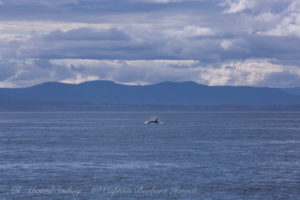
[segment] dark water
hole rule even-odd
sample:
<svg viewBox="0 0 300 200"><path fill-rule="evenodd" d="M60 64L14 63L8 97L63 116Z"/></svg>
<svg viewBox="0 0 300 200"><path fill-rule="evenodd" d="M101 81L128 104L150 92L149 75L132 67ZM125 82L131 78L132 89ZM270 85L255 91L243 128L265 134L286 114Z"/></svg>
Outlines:
<svg viewBox="0 0 300 200"><path fill-rule="evenodd" d="M300 113L277 112L253 112L243 113L239 112L167 113L158 113L158 117L165 123L158 125L147 125L143 122L150 119L151 113L133 112L113 113L89 112L68 113L24 112L22 113L0 113L0 199L185 199L300 199Z"/></svg>

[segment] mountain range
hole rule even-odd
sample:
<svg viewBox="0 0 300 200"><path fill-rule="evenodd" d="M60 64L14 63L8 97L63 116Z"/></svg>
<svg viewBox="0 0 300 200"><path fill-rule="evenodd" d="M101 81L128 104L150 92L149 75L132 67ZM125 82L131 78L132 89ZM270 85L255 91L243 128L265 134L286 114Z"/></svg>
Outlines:
<svg viewBox="0 0 300 200"><path fill-rule="evenodd" d="M287 88L283 89L277 88L258 87L236 86L209 86L198 84L194 82L162 82L157 84L141 86L125 85L109 81L92 81L79 84L70 84L55 82L48 82L26 88L0 88L0 103L4 104L6 103L15 104L27 102L28 103L51 103L55 102L64 103L77 103L100 104L123 104L131 105L135 104L140 105L217 105L287 105L300 104L300 88Z"/></svg>

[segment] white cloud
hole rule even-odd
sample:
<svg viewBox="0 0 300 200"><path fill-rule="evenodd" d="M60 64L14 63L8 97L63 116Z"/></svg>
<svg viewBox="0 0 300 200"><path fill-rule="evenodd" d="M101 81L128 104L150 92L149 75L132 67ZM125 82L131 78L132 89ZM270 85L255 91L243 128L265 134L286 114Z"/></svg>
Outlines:
<svg viewBox="0 0 300 200"><path fill-rule="evenodd" d="M232 46L232 42L228 40L223 40L220 44L221 47L225 50L227 50L231 48Z"/></svg>
<svg viewBox="0 0 300 200"><path fill-rule="evenodd" d="M174 36L187 38L188 37L193 37L204 36L213 35L215 34L214 31L209 28L196 26L184 26L177 29L173 28L172 29L168 29L165 31L168 35L172 35Z"/></svg>
<svg viewBox="0 0 300 200"><path fill-rule="evenodd" d="M238 13L243 11L247 9L252 9L256 4L256 0L223 0L222 4L220 4L229 8L224 12L227 13Z"/></svg>
<svg viewBox="0 0 300 200"><path fill-rule="evenodd" d="M154 3L174 3L183 2L183 0L137 0L135 1L140 1Z"/></svg>
<svg viewBox="0 0 300 200"><path fill-rule="evenodd" d="M281 17L278 15L276 15L270 12L268 12L260 14L254 18L255 20L269 23L270 22L275 21L273 20L277 20Z"/></svg>
<svg viewBox="0 0 300 200"><path fill-rule="evenodd" d="M17 34L27 34L27 35L34 32L35 33L43 34L48 33L55 30L70 31L68 30L76 29L84 27L84 28L101 29L108 29L118 25L109 24L101 23L82 23L66 22L44 21L0 21L0 29L1 33L5 33L6 34L10 33Z"/></svg>
<svg viewBox="0 0 300 200"><path fill-rule="evenodd" d="M257 33L259 34L273 36L288 36L292 35L295 36L300 37L300 2L296 0L294 0L285 11L281 13L276 16L271 14L265 16L266 22L269 18L270 22L275 16L277 20L275 27L265 31L261 31Z"/></svg>
<svg viewBox="0 0 300 200"><path fill-rule="evenodd" d="M0 41L6 42L15 41L22 40L20 41L25 41L29 39L30 39L30 35L22 34L12 34L14 33L8 34L1 34L0 32Z"/></svg>
<svg viewBox="0 0 300 200"><path fill-rule="evenodd" d="M276 80L272 80L272 82L265 80L270 76L277 73L277 77L284 76L288 73L293 74L300 79L300 69L296 66L285 66L278 64L273 64L272 60L264 59L251 59L244 61L237 61L229 62L221 64L219 68L206 68L201 74L205 82L209 85L222 85L245 86L258 86L281 87L286 87L297 86L294 84L299 84L299 82L290 82L287 79L285 85L279 85Z"/></svg>

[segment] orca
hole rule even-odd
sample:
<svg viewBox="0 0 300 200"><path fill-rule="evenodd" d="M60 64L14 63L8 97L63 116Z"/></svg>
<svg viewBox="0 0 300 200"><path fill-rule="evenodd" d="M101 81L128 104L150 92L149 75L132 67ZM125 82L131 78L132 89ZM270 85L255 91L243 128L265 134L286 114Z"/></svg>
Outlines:
<svg viewBox="0 0 300 200"><path fill-rule="evenodd" d="M145 122L147 124L159 124L157 117L155 120L153 120Z"/></svg>

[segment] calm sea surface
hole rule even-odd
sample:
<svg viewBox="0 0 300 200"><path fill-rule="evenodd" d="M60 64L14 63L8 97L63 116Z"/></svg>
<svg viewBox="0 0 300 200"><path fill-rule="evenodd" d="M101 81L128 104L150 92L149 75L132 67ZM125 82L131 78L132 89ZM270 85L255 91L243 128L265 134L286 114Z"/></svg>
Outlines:
<svg viewBox="0 0 300 200"><path fill-rule="evenodd" d="M300 113L286 112L208 112L190 113L168 112L156 113L163 124L156 124L148 125L143 122L151 119L152 113L142 112L8 112L1 112L0 117L0 199L87 199L197 199L300 199Z"/></svg>

